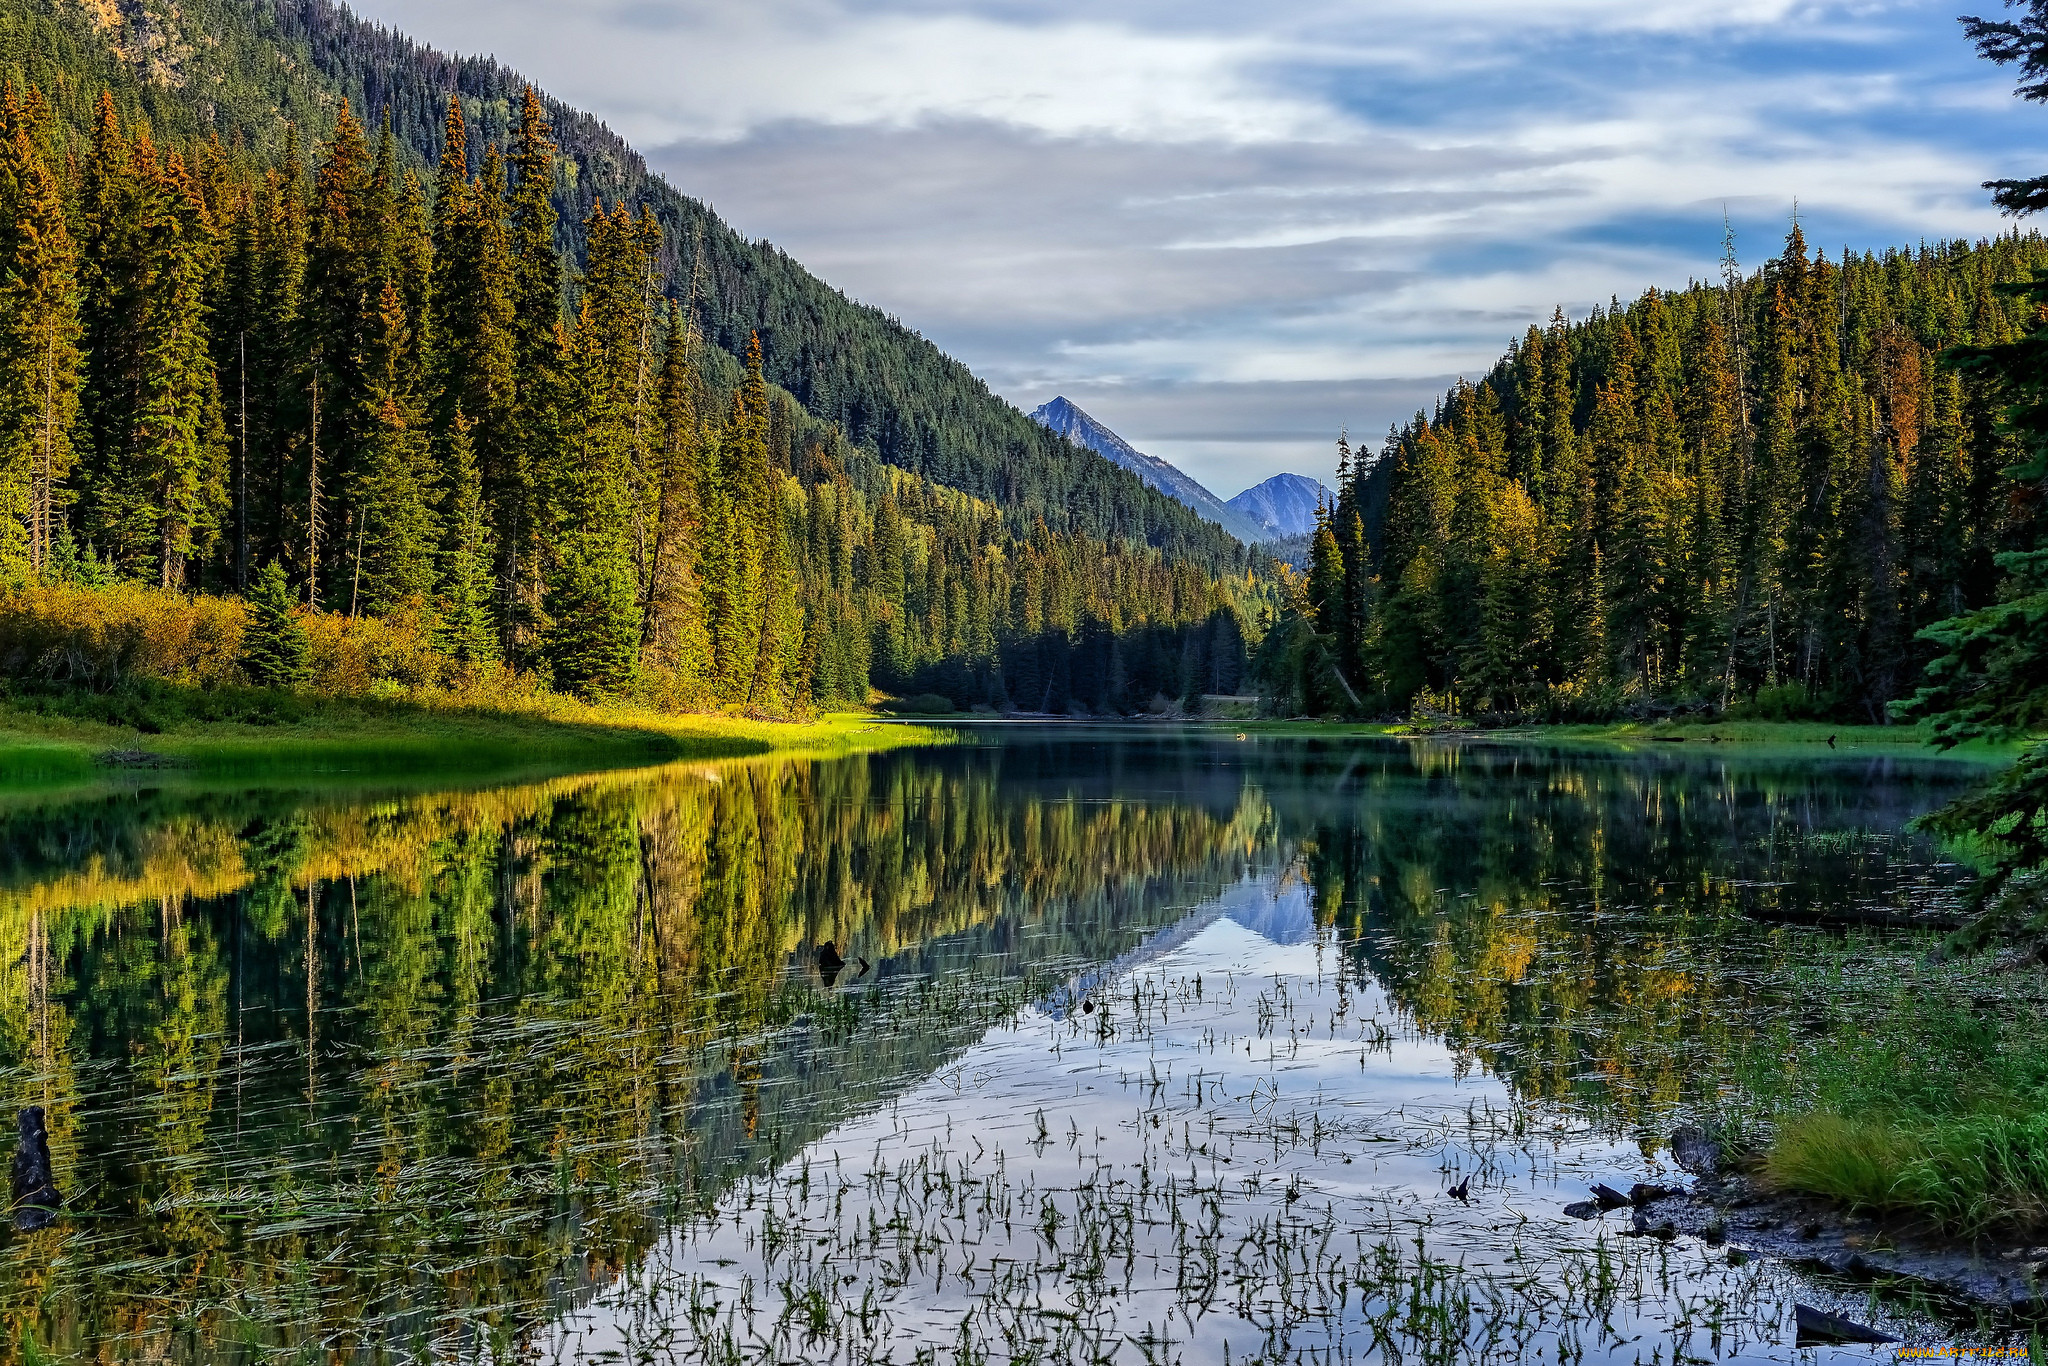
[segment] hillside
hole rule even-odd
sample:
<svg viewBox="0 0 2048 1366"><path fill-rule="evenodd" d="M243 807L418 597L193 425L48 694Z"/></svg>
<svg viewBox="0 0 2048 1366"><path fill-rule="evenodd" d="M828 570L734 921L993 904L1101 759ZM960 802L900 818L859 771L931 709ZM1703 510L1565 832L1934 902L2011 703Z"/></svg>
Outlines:
<svg viewBox="0 0 2048 1366"><path fill-rule="evenodd" d="M1760 715L1885 725L1944 646L1927 629L1997 601L2013 555L2039 543L2045 508L2037 492L2007 477L2021 448L2000 429L2000 397L1979 374L1949 362L1958 347L2005 345L2029 332L2033 307L2010 288L2048 265L2048 243L2033 233L1832 257L1812 249L1797 226L1763 269L1672 292L1651 289L1633 301L1527 331L1490 370L1392 434L1376 460L1346 461L1334 519L1335 551L1262 647L1266 686L1297 710L1394 713L1418 704L1440 713L1555 719L1745 707Z"/></svg>
<svg viewBox="0 0 2048 1366"><path fill-rule="evenodd" d="M1265 538L1259 522L1243 515L1172 463L1136 450L1119 435L1062 396L1045 403L1029 415L1036 422L1136 475L1149 487L1165 494L1248 545Z"/></svg>
<svg viewBox="0 0 2048 1366"><path fill-rule="evenodd" d="M448 61L321 6L252 10L238 3L86 10L0 0L0 59L11 90L0 116L0 561L0 599L24 626L0 660L9 688L116 691L142 680L395 693L553 686L589 697L782 713L883 688L1001 706L1103 712L1234 686L1243 660L1242 615L1259 592L1250 551L1101 459L1043 431L915 334L836 295L772 248L750 245L656 180L600 124L556 108L491 64ZM441 85L455 87L431 139L419 133ZM231 618L249 623L240 645L208 626Z"/></svg>
<svg viewBox="0 0 2048 1366"><path fill-rule="evenodd" d="M750 242L705 207L649 172L641 156L595 117L542 97L563 160L554 187L557 245L572 262L586 257L585 226L594 204L646 206L664 230L657 270L670 298L691 300L703 337L735 358L758 333L766 378L794 395L808 412L891 464L1002 507L1019 534L1040 517L1054 530L1147 545L1213 573L1242 570L1247 553L1221 531L1127 473L1052 436L923 337L874 308L854 303L766 241ZM373 128L386 116L405 163L423 172L439 162L448 97L460 93L471 129L470 170L479 170L485 145L504 147L517 125L525 78L487 58L449 56L365 21L327 0L138 0L118 6L55 0L0 0L0 75L45 91L74 148L87 140L98 92L110 88L126 119L145 119L161 145L217 136L231 149L260 162L283 152L287 124L296 124L308 147L330 136L343 99Z"/></svg>

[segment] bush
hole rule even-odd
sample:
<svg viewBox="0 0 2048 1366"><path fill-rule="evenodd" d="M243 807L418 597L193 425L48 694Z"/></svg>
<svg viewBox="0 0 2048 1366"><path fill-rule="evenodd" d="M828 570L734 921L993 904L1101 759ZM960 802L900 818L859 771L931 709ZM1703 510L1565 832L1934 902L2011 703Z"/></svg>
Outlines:
<svg viewBox="0 0 2048 1366"><path fill-rule="evenodd" d="M13 678L63 684L96 692L110 692L135 679L151 678L203 687L225 686L241 681L239 657L249 612L241 600L182 594L128 583L102 588L32 585L0 592L0 674Z"/></svg>
<svg viewBox="0 0 2048 1366"><path fill-rule="evenodd" d="M410 691L442 686L455 671L453 662L435 648L431 624L418 609L402 609L387 616L350 618L338 613L313 614L305 618L311 649L312 686L319 692L335 695L364 695L378 682L392 682Z"/></svg>

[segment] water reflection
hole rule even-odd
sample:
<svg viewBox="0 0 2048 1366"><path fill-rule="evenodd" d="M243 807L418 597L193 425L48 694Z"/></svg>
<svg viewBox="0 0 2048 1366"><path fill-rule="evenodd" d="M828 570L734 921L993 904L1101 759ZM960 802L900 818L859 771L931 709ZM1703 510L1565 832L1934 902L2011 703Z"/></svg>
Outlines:
<svg viewBox="0 0 2048 1366"><path fill-rule="evenodd" d="M20 798L0 815L0 1060L11 1105L43 1104L69 1216L0 1250L0 1304L14 1349L218 1360L310 1351L489 1356L518 1352L570 1308L605 1297L701 1216L850 1123L857 1132L1035 1009L1068 1021L1091 994L1234 937L1320 960L1446 1057L1449 1075L1496 1077L1504 1104L1536 1102L1610 1137L1649 1128L1688 1095L1799 943L1769 918L1919 906L1953 879L1901 825L1970 776L1950 765L1386 744L1340 745L1076 734L838 760L691 765L471 792L130 789L61 805ZM808 966L824 941L875 970L828 989Z"/></svg>

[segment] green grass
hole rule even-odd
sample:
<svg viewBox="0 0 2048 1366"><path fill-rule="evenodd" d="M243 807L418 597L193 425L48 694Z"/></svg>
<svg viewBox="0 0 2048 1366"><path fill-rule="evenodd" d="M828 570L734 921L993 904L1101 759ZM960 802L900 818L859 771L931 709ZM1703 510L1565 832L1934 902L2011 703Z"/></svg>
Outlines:
<svg viewBox="0 0 2048 1366"><path fill-rule="evenodd" d="M1921 945L1892 941L1849 944L1813 975L1804 1019L1780 1022L1757 1038L1740 1070L1739 1109L1769 1183L1957 1235L2038 1234L2048 1229L2048 970L2006 968L1985 960L1929 962Z"/></svg>
<svg viewBox="0 0 2048 1366"><path fill-rule="evenodd" d="M877 722L864 714L827 715L806 722L774 722L727 715L673 715L631 705L593 705L540 693L496 706L462 706L364 698L330 698L260 689L193 690L146 683L108 695L17 691L0 700L0 786L50 786L102 779L128 766L108 763L110 755L148 756L139 767L217 775L458 773L614 767L701 758L730 758L779 752L836 753L932 742L940 732Z"/></svg>
<svg viewBox="0 0 2048 1366"><path fill-rule="evenodd" d="M1714 748L1727 745L1782 747L1802 751L1915 753L1930 757L1940 753L1927 745L1928 734L1912 726L1848 726L1822 722L1753 720L1661 722L1639 721L1520 726L1494 729L1459 724L1443 729L1421 727L1407 722L1383 723L1261 720L1215 722L1216 727L1246 734L1291 735L1320 738L1456 735L1496 742L1527 741L1561 743ZM2021 746L1978 743L1945 752L1954 757L1981 762L2003 762L2016 756Z"/></svg>

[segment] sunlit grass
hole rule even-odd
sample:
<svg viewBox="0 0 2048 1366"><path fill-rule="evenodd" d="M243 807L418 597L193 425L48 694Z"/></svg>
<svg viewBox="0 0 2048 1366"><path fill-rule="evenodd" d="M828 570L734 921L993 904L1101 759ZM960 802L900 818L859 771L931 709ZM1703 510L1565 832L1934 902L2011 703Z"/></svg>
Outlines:
<svg viewBox="0 0 2048 1366"><path fill-rule="evenodd" d="M111 694L17 695L0 702L0 783L61 784L105 772L110 755L130 762L209 773L326 772L376 773L550 767L601 767L691 759L733 758L792 751L828 754L932 742L942 736L930 729L885 725L864 714L838 714L787 722L720 714L672 714L633 704L593 704L541 691L480 706L452 696L407 698L331 697L245 688L196 688L148 682Z"/></svg>
<svg viewBox="0 0 2048 1366"><path fill-rule="evenodd" d="M1764 1177L1779 1188L1820 1195L1860 1210L1894 1216L1950 1233L2028 1232L2048 1228L2048 1007L2048 975L2038 969L2004 970L1979 962L1927 963L1896 945L1859 944L1815 972L1808 1017L1762 1034L1745 1065L1741 1086L1754 1114Z"/></svg>

